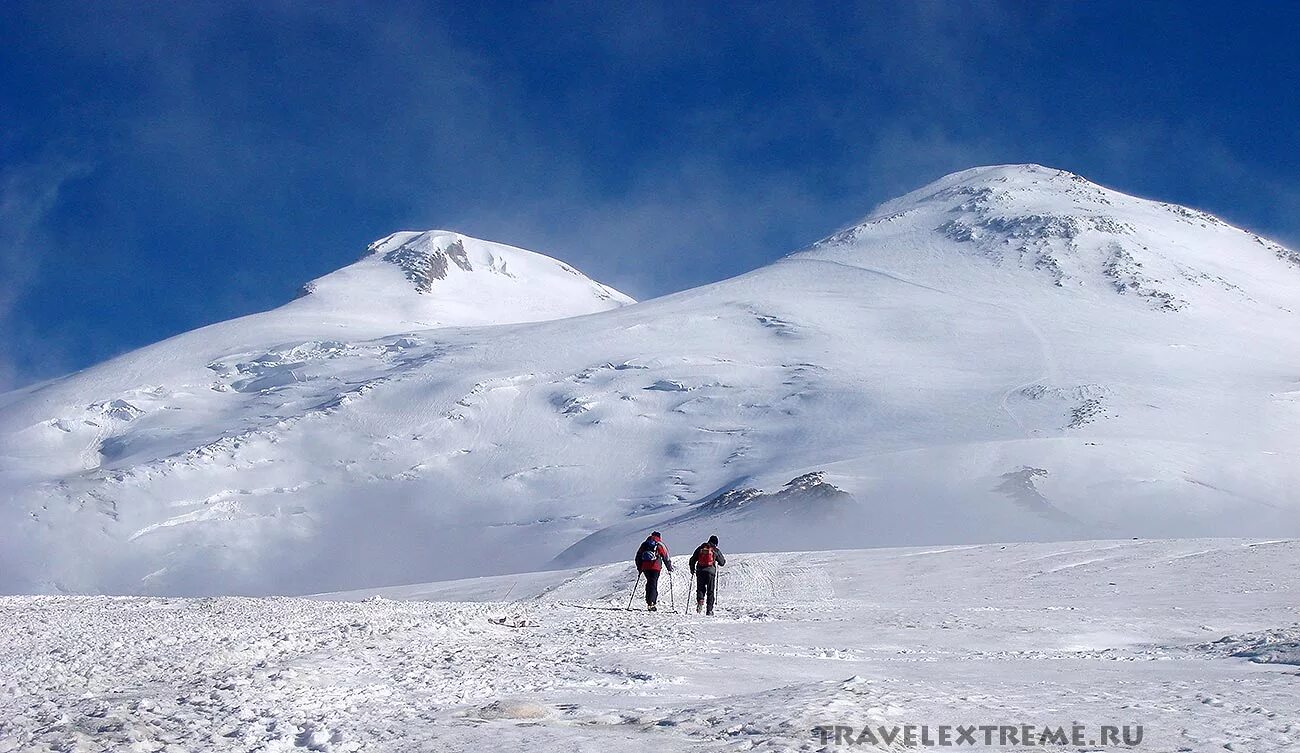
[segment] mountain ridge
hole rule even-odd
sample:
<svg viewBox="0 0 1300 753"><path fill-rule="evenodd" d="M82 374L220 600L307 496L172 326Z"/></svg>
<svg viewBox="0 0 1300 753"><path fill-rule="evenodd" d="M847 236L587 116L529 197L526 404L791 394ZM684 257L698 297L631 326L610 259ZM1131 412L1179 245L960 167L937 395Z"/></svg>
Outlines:
<svg viewBox="0 0 1300 753"><path fill-rule="evenodd" d="M1300 278L1283 255L1245 231L1036 166L1001 166L947 178L885 205L857 226L739 277L628 306L561 262L456 234L406 232L376 241L360 262L319 279L314 292L275 310L188 333L0 403L0 521L13 540L0 550L0 590L168 593L302 593L608 561L649 525L692 539L715 532L749 550L1138 536L1299 534L1293 489L1300 479L1295 426L1300 417L1300 329L1290 303L1300 299ZM534 263L552 298L485 310L485 291L517 291ZM374 305L377 288L397 303ZM583 316L563 315L576 300Z"/></svg>

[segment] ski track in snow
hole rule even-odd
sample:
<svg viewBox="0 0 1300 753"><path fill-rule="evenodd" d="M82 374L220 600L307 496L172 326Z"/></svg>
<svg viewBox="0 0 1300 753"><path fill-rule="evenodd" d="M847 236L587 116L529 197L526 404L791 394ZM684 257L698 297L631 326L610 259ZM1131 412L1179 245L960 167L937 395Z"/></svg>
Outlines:
<svg viewBox="0 0 1300 753"><path fill-rule="evenodd" d="M1300 750L1299 600L1300 542L1195 539L735 555L723 570L718 617L624 610L633 576L626 564L391 588L306 599L37 597L0 598L0 751L433 751L496 750L821 750L811 728L820 724L1142 724L1144 751ZM664 579L664 604L685 602L683 556L675 579ZM501 616L536 624L515 629L488 622Z"/></svg>

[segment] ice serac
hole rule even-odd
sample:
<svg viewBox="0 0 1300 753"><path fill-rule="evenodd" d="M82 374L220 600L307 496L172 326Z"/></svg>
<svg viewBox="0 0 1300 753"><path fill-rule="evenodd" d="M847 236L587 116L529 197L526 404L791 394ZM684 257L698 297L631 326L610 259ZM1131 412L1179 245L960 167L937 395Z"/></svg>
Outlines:
<svg viewBox="0 0 1300 753"><path fill-rule="evenodd" d="M1196 210L1121 194L1066 172L1032 164L965 170L884 205L855 225L753 273L635 305L555 260L449 233L398 233L375 244L360 262L313 282L309 293L280 309L198 330L45 385L0 398L0 590L171 593L305 593L625 559L648 528L662 529L674 551L718 533L728 552L1123 537L1300 536L1300 266L1293 251Z"/></svg>

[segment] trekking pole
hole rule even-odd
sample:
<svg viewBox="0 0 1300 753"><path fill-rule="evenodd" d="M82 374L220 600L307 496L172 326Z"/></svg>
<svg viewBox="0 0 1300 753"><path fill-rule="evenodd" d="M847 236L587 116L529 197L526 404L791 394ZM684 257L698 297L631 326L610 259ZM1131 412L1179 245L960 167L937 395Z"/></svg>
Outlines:
<svg viewBox="0 0 1300 753"><path fill-rule="evenodd" d="M675 593L673 571L669 570L670 596L670 612L675 612Z"/></svg>
<svg viewBox="0 0 1300 753"><path fill-rule="evenodd" d="M635 597L637 589L641 578L641 574L640 570L638 570L636 582L630 594L627 609L630 612L632 608L632 603Z"/></svg>

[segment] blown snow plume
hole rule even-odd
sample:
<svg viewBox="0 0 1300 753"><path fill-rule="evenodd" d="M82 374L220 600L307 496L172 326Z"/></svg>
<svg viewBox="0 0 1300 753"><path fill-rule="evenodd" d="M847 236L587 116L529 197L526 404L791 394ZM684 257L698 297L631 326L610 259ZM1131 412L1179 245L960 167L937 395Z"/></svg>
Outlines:
<svg viewBox="0 0 1300 753"><path fill-rule="evenodd" d="M1136 536L1299 535L1300 320L1300 265L1294 252L1196 210L1125 196L1060 170L1021 165L968 169L882 206L857 225L748 275L638 304L550 258L449 233L400 233L375 243L362 261L309 284L309 293L279 309L197 330L53 382L0 397L0 522L3 590L186 593L302 593L622 559L651 526L679 550L717 532L729 551Z"/></svg>

